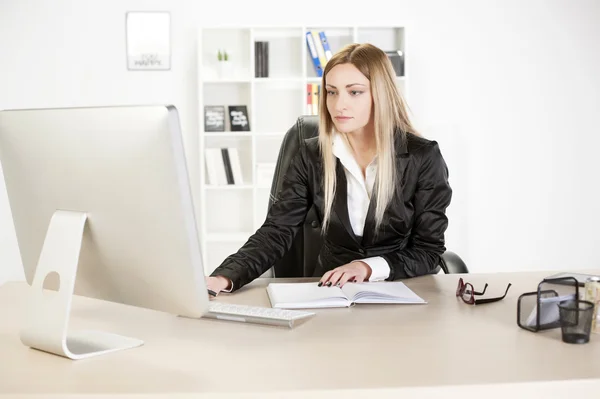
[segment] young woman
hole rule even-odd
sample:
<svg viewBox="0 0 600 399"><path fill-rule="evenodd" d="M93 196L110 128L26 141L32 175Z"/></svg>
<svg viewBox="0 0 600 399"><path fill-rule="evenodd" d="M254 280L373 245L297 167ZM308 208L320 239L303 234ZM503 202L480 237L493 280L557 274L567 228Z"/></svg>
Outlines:
<svg viewBox="0 0 600 399"><path fill-rule="evenodd" d="M315 205L322 222L324 241L315 270L322 286L341 285L351 282L401 279L434 273L445 248L444 234L449 223L445 213L450 203L452 192L448 182L448 170L437 143L420 137L409 121L405 104L395 84L396 76L388 57L382 50L370 44L350 44L329 59L323 74L318 137L306 140L290 164L281 187L264 223L235 254L230 255L207 279L208 288L216 293L235 291L261 275L276 263L290 247L311 206Z"/></svg>

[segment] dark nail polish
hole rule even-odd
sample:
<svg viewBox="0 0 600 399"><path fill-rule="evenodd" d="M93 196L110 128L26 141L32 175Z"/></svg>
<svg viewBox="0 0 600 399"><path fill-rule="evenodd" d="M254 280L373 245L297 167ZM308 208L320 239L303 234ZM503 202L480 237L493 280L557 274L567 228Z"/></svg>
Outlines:
<svg viewBox="0 0 600 399"><path fill-rule="evenodd" d="M320 287L324 284L321 282L320 282L318 283L318 287Z"/></svg>
<svg viewBox="0 0 600 399"><path fill-rule="evenodd" d="M327 285L327 287L331 287L332 283L333 282L329 282L325 285Z"/></svg>

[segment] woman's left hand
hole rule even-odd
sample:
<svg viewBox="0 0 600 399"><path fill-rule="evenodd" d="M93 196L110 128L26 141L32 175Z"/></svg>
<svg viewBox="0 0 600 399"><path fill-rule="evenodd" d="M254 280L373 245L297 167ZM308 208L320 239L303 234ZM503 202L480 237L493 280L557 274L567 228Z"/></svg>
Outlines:
<svg viewBox="0 0 600 399"><path fill-rule="evenodd" d="M355 261L338 267L325 273L322 277L318 285L321 286L337 286L341 287L348 282L360 282L367 281L373 271L367 263L360 261Z"/></svg>

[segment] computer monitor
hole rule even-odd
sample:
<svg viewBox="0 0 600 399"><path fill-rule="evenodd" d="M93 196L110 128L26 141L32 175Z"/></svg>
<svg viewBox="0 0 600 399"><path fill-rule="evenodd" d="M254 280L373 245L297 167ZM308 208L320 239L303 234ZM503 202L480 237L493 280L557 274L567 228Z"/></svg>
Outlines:
<svg viewBox="0 0 600 399"><path fill-rule="evenodd" d="M142 345L142 340L101 332L67 332L72 295L77 295L167 312L180 316L201 317L207 312L209 303L178 114L174 106L112 106L57 109L0 110L0 157L22 262L30 291L28 312L20 336L25 345L73 359L78 359Z"/></svg>

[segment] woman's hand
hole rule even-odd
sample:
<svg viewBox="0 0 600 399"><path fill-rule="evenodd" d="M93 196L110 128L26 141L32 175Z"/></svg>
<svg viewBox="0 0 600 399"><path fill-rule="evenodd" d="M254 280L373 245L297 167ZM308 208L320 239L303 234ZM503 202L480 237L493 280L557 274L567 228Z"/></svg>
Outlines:
<svg viewBox="0 0 600 399"><path fill-rule="evenodd" d="M216 297L222 290L228 289L231 283L228 279L222 276L218 276L214 277L207 277L206 280L207 289L214 292ZM213 295L209 295L210 300L214 298Z"/></svg>
<svg viewBox="0 0 600 399"><path fill-rule="evenodd" d="M360 282L367 281L371 275L372 271L371 267L367 263L360 261L355 261L338 267L325 273L318 284L320 286L329 286L336 285L341 287L348 282Z"/></svg>

